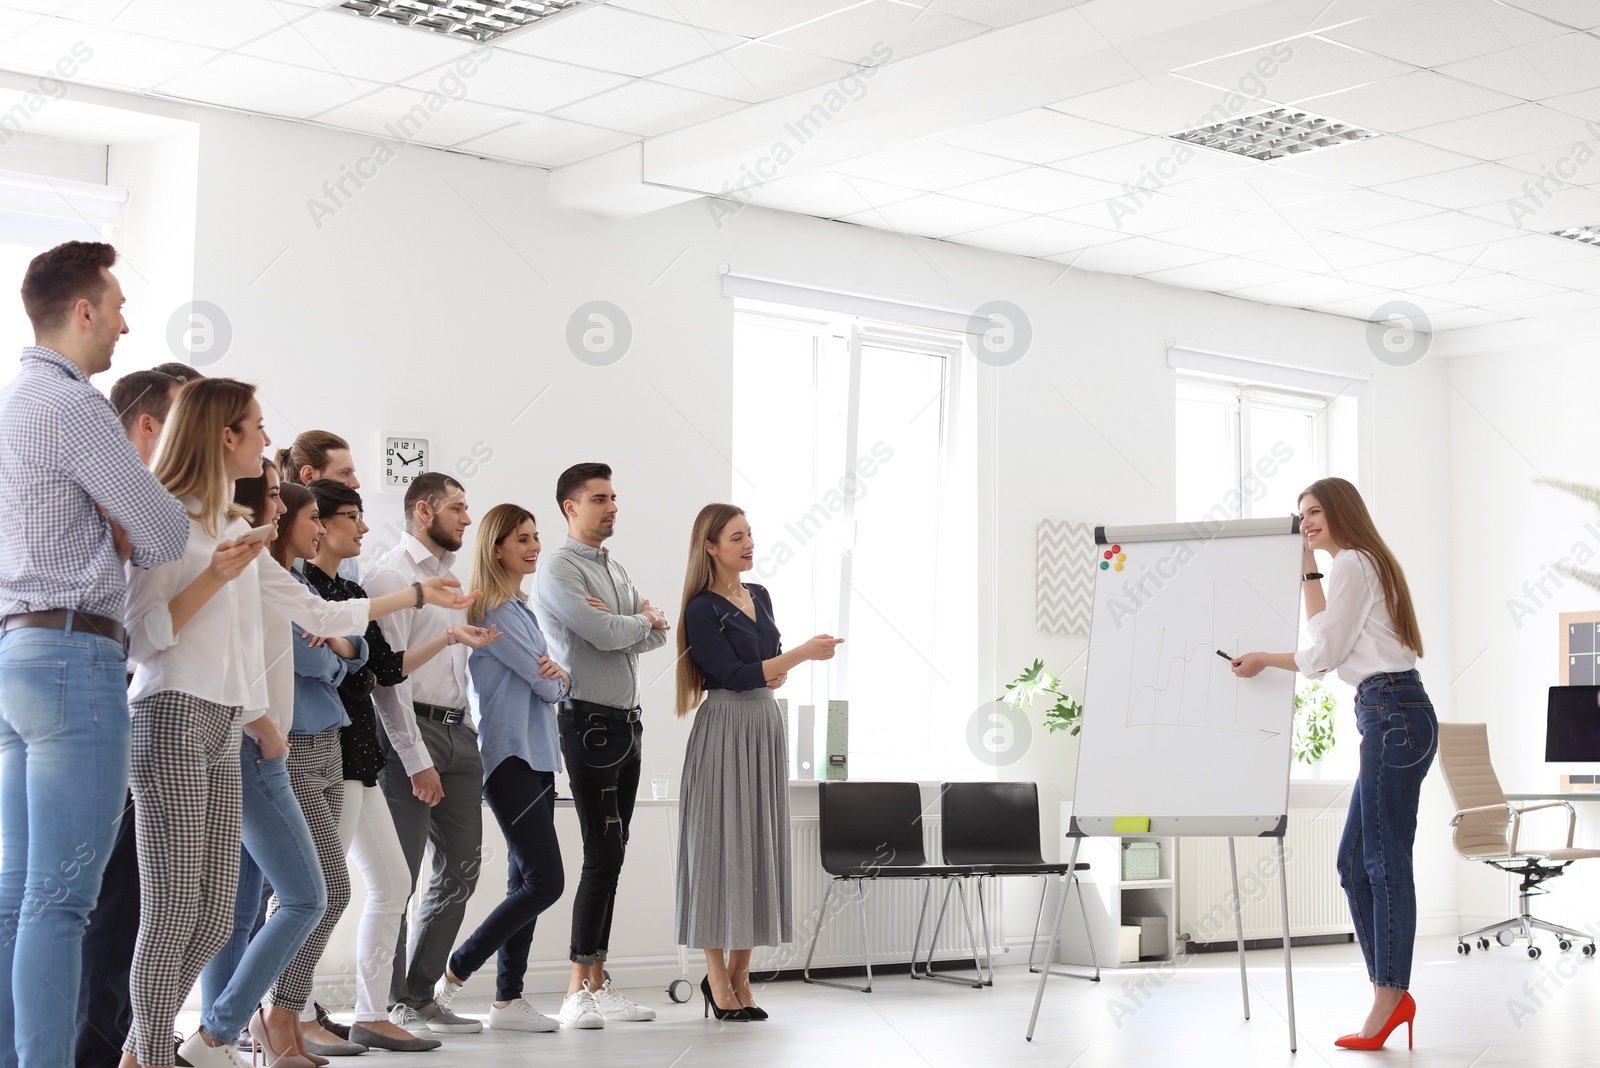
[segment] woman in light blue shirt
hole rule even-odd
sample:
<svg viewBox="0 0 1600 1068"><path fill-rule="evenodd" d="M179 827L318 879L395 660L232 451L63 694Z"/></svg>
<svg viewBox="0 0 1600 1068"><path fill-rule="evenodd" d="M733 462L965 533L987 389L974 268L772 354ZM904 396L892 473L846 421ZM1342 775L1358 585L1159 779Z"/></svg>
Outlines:
<svg viewBox="0 0 1600 1068"><path fill-rule="evenodd" d="M472 653L468 664L479 696L478 727L486 798L506 838L509 870L507 896L452 955L435 996L446 1006L464 981L498 952L497 992L488 1017L491 1028L512 1031L554 1031L560 1023L536 1011L523 997L524 979L536 918L564 892L564 873L554 823L554 775L561 767L555 703L568 697L569 677L549 656L545 639L521 588L524 580L536 570L540 544L534 515L519 506L501 503L480 520L471 575L472 586L484 594L468 611L473 624L498 627L503 638Z"/></svg>

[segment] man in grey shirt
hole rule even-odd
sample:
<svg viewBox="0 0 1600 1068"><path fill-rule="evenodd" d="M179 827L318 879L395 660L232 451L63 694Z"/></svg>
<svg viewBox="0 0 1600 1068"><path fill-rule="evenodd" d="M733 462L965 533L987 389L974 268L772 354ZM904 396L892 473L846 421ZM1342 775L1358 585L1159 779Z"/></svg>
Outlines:
<svg viewBox="0 0 1600 1068"><path fill-rule="evenodd" d="M568 539L542 561L535 577L533 607L555 660L569 667L571 699L558 706L560 740L584 846L584 863L572 904L571 981L559 1017L564 1027L600 1028L608 1021L654 1019L654 1010L638 1006L614 990L603 975L616 892L640 777L641 737L637 656L665 644L669 624L663 612L641 597L624 570L602 546L614 531L617 508L609 465L588 462L571 467L558 478L557 498L568 523Z"/></svg>

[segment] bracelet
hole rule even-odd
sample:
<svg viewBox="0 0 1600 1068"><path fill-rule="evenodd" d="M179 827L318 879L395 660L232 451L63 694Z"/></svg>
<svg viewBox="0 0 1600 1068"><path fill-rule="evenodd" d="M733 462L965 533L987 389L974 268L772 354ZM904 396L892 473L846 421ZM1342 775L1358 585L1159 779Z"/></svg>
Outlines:
<svg viewBox="0 0 1600 1068"><path fill-rule="evenodd" d="M456 639L454 635L454 629L453 625L446 628L446 642L447 646L456 644Z"/></svg>
<svg viewBox="0 0 1600 1068"><path fill-rule="evenodd" d="M415 609L421 609L424 605L424 594L421 582L414 582L412 585L416 595L416 602Z"/></svg>

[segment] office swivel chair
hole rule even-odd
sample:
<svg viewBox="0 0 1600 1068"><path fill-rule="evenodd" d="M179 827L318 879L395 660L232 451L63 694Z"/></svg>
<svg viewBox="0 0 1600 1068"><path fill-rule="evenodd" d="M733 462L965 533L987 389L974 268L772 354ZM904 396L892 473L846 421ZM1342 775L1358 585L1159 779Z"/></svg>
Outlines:
<svg viewBox="0 0 1600 1068"><path fill-rule="evenodd" d="M1529 958L1538 959L1542 949L1533 943L1535 929L1554 933L1563 952L1581 940L1583 955L1595 955L1595 942L1588 934L1536 918L1530 913L1530 896L1547 892L1540 884L1561 875L1572 862L1600 856L1600 850L1572 848L1577 814L1572 804L1564 801L1519 804L1508 801L1490 763L1485 724L1439 723L1439 762L1456 809L1451 821L1456 851L1465 859L1483 863L1520 877L1520 915L1458 936L1457 952L1464 955L1470 952L1475 939L1478 948L1487 950L1491 934L1502 946L1511 946L1519 936L1527 940ZM1519 841L1522 817L1530 811L1564 806L1569 814L1565 847L1532 848Z"/></svg>

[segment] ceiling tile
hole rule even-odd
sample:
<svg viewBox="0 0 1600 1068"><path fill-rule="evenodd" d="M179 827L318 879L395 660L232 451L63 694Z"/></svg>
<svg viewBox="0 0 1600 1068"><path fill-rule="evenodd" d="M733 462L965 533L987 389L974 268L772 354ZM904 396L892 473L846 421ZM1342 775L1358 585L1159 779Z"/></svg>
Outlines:
<svg viewBox="0 0 1600 1068"><path fill-rule="evenodd" d="M496 49L491 59L481 64L476 74L466 82L466 98L478 103L510 107L531 112L547 111L630 82L625 75L607 73ZM407 80L406 87L435 92L439 85L440 73L430 71Z"/></svg>
<svg viewBox="0 0 1600 1068"><path fill-rule="evenodd" d="M1524 103L1492 112L1413 130L1406 135L1411 139L1488 160L1497 160L1555 147L1568 147L1589 137L1584 121L1578 117L1533 103Z"/></svg>
<svg viewBox="0 0 1600 1068"><path fill-rule="evenodd" d="M1229 95L1211 86L1169 74L1157 74L1047 105L1053 109L1113 126L1155 135L1190 129L1253 111L1264 105L1261 97L1235 94L1241 98L1232 111L1227 110Z"/></svg>
<svg viewBox="0 0 1600 1068"><path fill-rule="evenodd" d="M951 196L1005 207L1034 214L1043 214L1089 204L1098 205L1121 191L1119 186L1103 180L1065 173L1050 168L1035 166L1011 173L952 188L947 191ZM1101 208L1102 219L1107 217Z"/></svg>
<svg viewBox="0 0 1600 1068"><path fill-rule="evenodd" d="M1362 227L1421 217L1435 213L1436 209L1432 206L1369 190L1358 189L1329 197L1325 197L1286 206L1280 209L1282 214L1297 225L1310 226L1329 231L1342 232Z"/></svg>
<svg viewBox="0 0 1600 1068"><path fill-rule="evenodd" d="M1220 254L1241 255L1294 242L1301 238L1292 226L1275 217L1244 214L1175 229L1162 233L1162 240Z"/></svg>
<svg viewBox="0 0 1600 1068"><path fill-rule="evenodd" d="M364 18L332 10L313 12L288 25L281 19L276 30L238 49L242 54L375 81L395 82L467 56L474 47L471 43L392 24L388 20ZM476 70L479 61L469 60L463 69Z"/></svg>
<svg viewBox="0 0 1600 1068"><path fill-rule="evenodd" d="M1542 103L1546 106L1578 116L1588 121L1600 123L1600 88L1547 98ZM1600 129L1589 129L1590 140L1600 140Z"/></svg>
<svg viewBox="0 0 1600 1068"><path fill-rule="evenodd" d="M1262 285L1304 277L1300 272L1235 257L1230 257L1205 263L1144 273L1141 277L1166 284L1221 293L1249 286Z"/></svg>
<svg viewBox="0 0 1600 1068"><path fill-rule="evenodd" d="M857 177L852 177L821 171L811 171L766 183L749 191L751 201L759 205L824 218L835 218L904 201L923 195L923 190L889 185Z"/></svg>
<svg viewBox="0 0 1600 1068"><path fill-rule="evenodd" d="M1521 156L1511 157L1501 161L1504 165L1536 175L1540 178L1539 189L1542 193L1547 194L1564 187L1600 186L1600 135L1594 139L1568 148L1549 149Z"/></svg>
<svg viewBox="0 0 1600 1068"><path fill-rule="evenodd" d="M1220 258L1216 254L1143 237L1134 237L1110 243L1092 246L1076 252L1047 257L1080 269L1122 274L1139 274L1214 260Z"/></svg>
<svg viewBox="0 0 1600 1068"><path fill-rule="evenodd" d="M917 6L894 3L889 0L869 0L863 3L769 37L768 42L848 62L876 65L895 59L902 59L987 32L986 26L930 10L933 5Z"/></svg>
<svg viewBox="0 0 1600 1068"><path fill-rule="evenodd" d="M1173 73L1226 91L1249 90L1251 86L1264 85L1264 91L1257 91L1254 95L1285 103L1348 89L1357 85L1403 74L1411 68L1405 64L1313 35L1308 35L1182 68Z"/></svg>
<svg viewBox="0 0 1600 1068"><path fill-rule="evenodd" d="M843 221L899 233L938 238L1024 218L1022 213L992 206L957 200L937 194L926 194L912 199L839 217Z"/></svg>
<svg viewBox="0 0 1600 1068"><path fill-rule="evenodd" d="M1074 157L1051 164L1057 169L1136 187L1154 188L1175 181L1201 178L1224 173L1247 171L1263 166L1259 161L1223 152L1197 147L1162 137L1146 137L1135 142Z"/></svg>
<svg viewBox="0 0 1600 1068"><path fill-rule="evenodd" d="M0 67L27 72L43 72L54 68L60 60L73 58L73 47L93 49L91 58L78 64L78 71L73 80L93 84L139 89L149 88L222 54L217 50L59 18L33 19L26 31L0 39Z"/></svg>
<svg viewBox="0 0 1600 1068"><path fill-rule="evenodd" d="M1458 209L1500 202L1529 195L1531 184L1537 181L1536 176L1498 163L1481 163L1468 167L1376 186L1377 191L1445 208Z"/></svg>
<svg viewBox="0 0 1600 1068"><path fill-rule="evenodd" d="M616 130L650 136L686 127L745 106L742 102L695 92L646 80L638 80L556 110L553 116Z"/></svg>
<svg viewBox="0 0 1600 1068"><path fill-rule="evenodd" d="M834 60L754 41L657 74L652 80L711 94L752 102L762 101L830 83L849 97L858 98L866 86L855 74L854 66Z"/></svg>
<svg viewBox="0 0 1600 1068"><path fill-rule="evenodd" d="M1508 321L1514 318L1508 314L1477 308L1462 308L1452 311L1435 313L1430 317L1434 334L1447 330L1473 327Z"/></svg>
<svg viewBox="0 0 1600 1068"><path fill-rule="evenodd" d="M1198 179L1172 182L1162 187L1162 192L1178 198L1238 211L1257 211L1272 207L1281 207L1348 191L1349 187L1340 183L1268 166Z"/></svg>
<svg viewBox="0 0 1600 1068"><path fill-rule="evenodd" d="M1544 234L1527 234L1477 247L1470 246L1439 252L1438 256L1465 264L1470 263L1485 270L1521 273L1528 268L1560 263L1592 256L1600 258L1599 252L1581 243Z"/></svg>
<svg viewBox="0 0 1600 1068"><path fill-rule="evenodd" d="M1600 87L1600 39L1581 33L1571 33L1546 40L1481 56L1440 67L1439 72L1529 100L1538 100Z"/></svg>
<svg viewBox="0 0 1600 1068"><path fill-rule="evenodd" d="M1356 230L1354 236L1413 252L1428 253L1470 245L1478 245L1517 236L1517 231L1505 222L1494 222L1461 212L1449 211L1433 215Z"/></svg>
<svg viewBox="0 0 1600 1068"><path fill-rule="evenodd" d="M611 0L611 5L663 18L681 21L693 26L748 38L761 37L826 15L858 2L860 0Z"/></svg>
<svg viewBox="0 0 1600 1068"><path fill-rule="evenodd" d="M1600 296L1568 291L1556 294L1495 303L1487 306L1489 310L1500 312L1520 318L1593 310L1600 307Z"/></svg>
<svg viewBox="0 0 1600 1068"><path fill-rule="evenodd" d="M1385 292L1377 287L1345 282L1335 278L1313 274L1302 278L1244 287L1230 291L1228 295L1264 303L1302 308L1336 299L1358 299L1363 295L1377 296Z"/></svg>
<svg viewBox="0 0 1600 1068"><path fill-rule="evenodd" d="M1311 272L1337 272L1349 268L1403 258L1407 253L1388 246L1341 234L1329 234L1318 231L1297 242L1260 250L1250 254L1249 258L1264 262Z"/></svg>
<svg viewBox="0 0 1600 1068"><path fill-rule="evenodd" d="M951 239L961 243L1031 257L1051 256L1117 241L1121 235L1106 230L1042 216L1037 216L962 233Z"/></svg>
<svg viewBox="0 0 1600 1068"><path fill-rule="evenodd" d="M457 151L477 153L549 167L556 167L588 158L632 142L637 139L629 135L539 115L527 115L514 125L454 145Z"/></svg>
<svg viewBox="0 0 1600 1068"><path fill-rule="evenodd" d="M1323 303L1313 306L1312 310L1327 312L1366 321L1374 321L1374 317L1382 306L1399 296L1418 304L1428 318L1460 309L1460 305L1431 298L1417 297L1413 294L1385 289L1378 294L1348 298Z"/></svg>
<svg viewBox="0 0 1600 1068"><path fill-rule="evenodd" d="M1549 232L1577 226L1593 226L1600 222L1600 188L1574 188L1568 187L1546 195L1542 192L1511 199L1504 202L1467 209L1467 213L1498 223L1505 223L1524 231Z"/></svg>
<svg viewBox="0 0 1600 1068"><path fill-rule="evenodd" d="M1344 269L1340 272L1345 278L1395 291L1406 291L1422 286L1453 282L1457 280L1488 275L1492 273L1480 268L1429 255L1416 255L1388 262Z"/></svg>
<svg viewBox="0 0 1600 1068"><path fill-rule="evenodd" d="M1317 114L1382 132L1394 133L1478 114L1517 104L1520 99L1428 70L1418 70L1339 92L1300 101L1298 105Z"/></svg>
<svg viewBox="0 0 1600 1068"><path fill-rule="evenodd" d="M933 139L949 144L1031 163L1044 164L1140 140L1142 135L1046 108L1036 109L935 135Z"/></svg>
<svg viewBox="0 0 1600 1068"><path fill-rule="evenodd" d="M890 184L936 191L1023 169L1024 164L936 142L923 140L910 142L885 150L835 164L829 169L839 173L868 178Z"/></svg>
<svg viewBox="0 0 1600 1068"><path fill-rule="evenodd" d="M1592 29L1600 27L1600 8L1591 0L1501 0L1505 5L1550 19L1578 29Z"/></svg>
<svg viewBox="0 0 1600 1068"><path fill-rule="evenodd" d="M1562 34L1562 28L1536 16L1486 0L1436 0L1359 20L1323 32L1323 36L1421 67L1432 67Z"/></svg>
<svg viewBox="0 0 1600 1068"><path fill-rule="evenodd" d="M225 53L201 67L163 82L158 89L160 95L237 108L262 114L300 118L310 117L381 88L378 83L346 77L334 73L295 67L234 53Z"/></svg>
<svg viewBox="0 0 1600 1068"><path fill-rule="evenodd" d="M936 8L939 12L981 23L991 27L1004 27L1083 3L1085 0L901 0L921 6Z"/></svg>
<svg viewBox="0 0 1600 1068"><path fill-rule="evenodd" d="M1459 168L1479 161L1473 158L1392 135L1387 135L1274 161L1274 166L1353 185L1365 186Z"/></svg>
<svg viewBox="0 0 1600 1068"><path fill-rule="evenodd" d="M1416 287L1418 294L1455 302L1467 306L1487 306L1499 302L1550 295L1561 291L1560 287L1517 276L1502 273L1476 276L1436 285Z"/></svg>
<svg viewBox="0 0 1600 1068"><path fill-rule="evenodd" d="M1104 202L1053 212L1056 217L1083 224L1104 227L1126 235L1147 235L1237 215L1233 210L1181 199L1160 193L1137 197L1118 196Z"/></svg>
<svg viewBox="0 0 1600 1068"><path fill-rule="evenodd" d="M525 113L482 105L465 100L451 100L435 111L428 109L428 96L420 91L390 85L360 98L314 115L318 122L358 131L383 134L397 140L445 146L510 125L525 117Z"/></svg>
<svg viewBox="0 0 1600 1068"><path fill-rule="evenodd" d="M122 31L139 33L167 40L229 50L285 26L292 20L306 17L311 13L302 7L264 2L240 4L219 4L212 0L80 0L56 5L64 16L74 21L104 25Z"/></svg>
<svg viewBox="0 0 1600 1068"><path fill-rule="evenodd" d="M740 44L745 38L697 28L681 22L657 18L613 7L597 6L578 9L546 23L539 23L501 40L497 46L510 51L623 74L645 76Z"/></svg>
<svg viewBox="0 0 1600 1068"><path fill-rule="evenodd" d="M1527 267L1516 272L1519 276L1565 288L1600 291L1600 250L1587 247L1587 254L1581 258L1554 264ZM1564 239L1550 238L1554 240L1562 240L1583 248L1581 244Z"/></svg>

